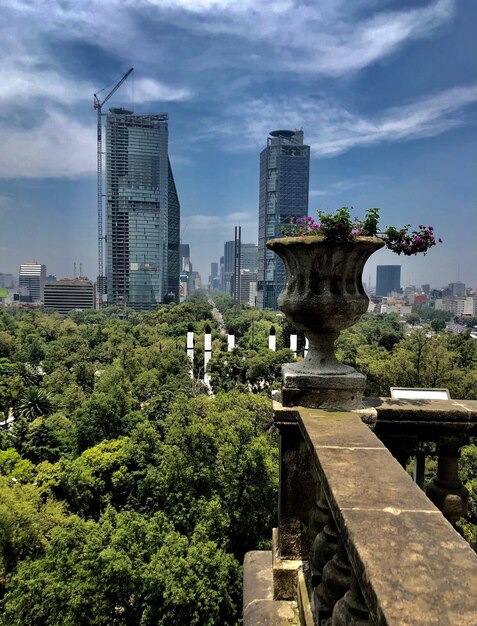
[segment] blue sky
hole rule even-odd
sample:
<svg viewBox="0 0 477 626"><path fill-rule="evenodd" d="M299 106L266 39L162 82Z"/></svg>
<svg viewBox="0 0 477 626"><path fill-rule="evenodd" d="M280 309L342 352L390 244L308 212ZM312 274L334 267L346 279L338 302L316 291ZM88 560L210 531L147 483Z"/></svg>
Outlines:
<svg viewBox="0 0 477 626"><path fill-rule="evenodd" d="M129 79L110 102L115 105L133 106L137 113L168 111L171 159L182 207L183 243L190 243L193 263L206 280L211 265L223 252L223 241L233 238L233 225L241 223L245 241L257 241L258 189L258 157L269 131L278 128L302 128L312 151L310 170L310 213L351 204L360 215L370 206L381 207L382 225L432 224L445 243L424 257L404 259L383 251L373 256L364 274L374 282L376 263L403 263L403 284L428 282L439 287L458 278L477 288L477 41L475 34L477 7L475 0L136 0L29 0L9 0L0 7L0 26L2 81L0 92L0 271L17 273L20 262L36 258L58 277L71 276L75 260L91 278L96 275L96 164L94 92L118 79L131 65L135 67L134 80Z"/></svg>

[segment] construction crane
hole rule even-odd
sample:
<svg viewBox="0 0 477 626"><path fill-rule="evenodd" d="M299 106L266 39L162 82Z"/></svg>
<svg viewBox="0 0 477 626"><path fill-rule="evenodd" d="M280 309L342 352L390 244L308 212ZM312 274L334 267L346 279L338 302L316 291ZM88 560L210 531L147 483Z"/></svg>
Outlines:
<svg viewBox="0 0 477 626"><path fill-rule="evenodd" d="M94 109L97 110L97 189L98 211L98 279L97 283L99 306L101 308L103 304L104 287L103 248L103 243L104 239L103 232L103 213L102 209L103 191L103 176L102 167L103 163L102 159L103 155L102 144L102 123L101 119L102 113L102 107L113 95L126 80L133 71L134 68L130 68L124 75L115 85L105 98L101 99L97 96L107 88L101 90L98 94L94 94Z"/></svg>

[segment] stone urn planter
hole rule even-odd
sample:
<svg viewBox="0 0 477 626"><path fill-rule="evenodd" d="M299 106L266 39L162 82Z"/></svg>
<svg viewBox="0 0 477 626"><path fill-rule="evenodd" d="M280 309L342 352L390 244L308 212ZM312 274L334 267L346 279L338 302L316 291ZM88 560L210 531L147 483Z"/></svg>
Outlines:
<svg viewBox="0 0 477 626"><path fill-rule="evenodd" d="M351 367L338 362L334 352L334 344L341 331L353 325L367 309L369 301L362 284L362 273L366 262L371 255L386 244L378 237L358 237L346 242L335 242L320 236L298 236L270 240L266 245L284 261L287 276L285 288L278 298L279 307L294 326L304 331L309 341L309 350L306 358L297 363L285 365L283 369L284 378L282 400L283 404L343 409L360 407L366 378Z"/></svg>

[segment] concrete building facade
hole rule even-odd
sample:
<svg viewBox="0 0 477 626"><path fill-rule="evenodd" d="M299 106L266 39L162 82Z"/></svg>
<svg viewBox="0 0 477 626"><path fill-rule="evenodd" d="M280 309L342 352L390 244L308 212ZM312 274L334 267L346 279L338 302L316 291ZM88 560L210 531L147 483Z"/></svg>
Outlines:
<svg viewBox="0 0 477 626"><path fill-rule="evenodd" d="M46 310L55 310L60 313L65 314L72 310L86 310L95 308L95 288L93 282L82 277L77 279L64 279L51 282L46 284L44 290L44 306Z"/></svg>

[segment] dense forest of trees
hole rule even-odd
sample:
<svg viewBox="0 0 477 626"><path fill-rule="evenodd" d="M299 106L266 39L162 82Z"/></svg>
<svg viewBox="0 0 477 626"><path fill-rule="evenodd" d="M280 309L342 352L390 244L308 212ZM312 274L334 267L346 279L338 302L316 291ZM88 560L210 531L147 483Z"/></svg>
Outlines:
<svg viewBox="0 0 477 626"><path fill-rule="evenodd" d="M281 365L294 357L287 347L291 329L281 314L234 306L228 297L216 297L226 327L234 330L238 344L231 354L207 299L199 297L180 305L169 305L147 314L109 308L102 312L73 312L67 317L35 311L0 310L0 626L133 626L191 624L238 624L241 608L241 563L246 550L269 546L276 515L278 472L277 436L272 424L270 390L279 386ZM337 345L340 358L368 375L368 395L389 395L389 386L447 386L453 397L477 398L477 343L467 333L457 336L441 333L431 338L425 329L406 334L403 322L393 316L365 316L356 326L342 334ZM470 513L464 525L467 538L475 540L477 528L477 448L469 445L462 453L462 477L471 493ZM213 356L210 366L212 397L202 382L202 336L207 322L213 329ZM185 354L185 335L191 322L197 335L194 379L189 376L190 365ZM277 330L277 352L267 350L270 325Z"/></svg>

